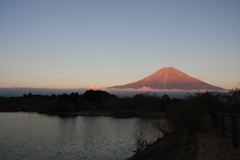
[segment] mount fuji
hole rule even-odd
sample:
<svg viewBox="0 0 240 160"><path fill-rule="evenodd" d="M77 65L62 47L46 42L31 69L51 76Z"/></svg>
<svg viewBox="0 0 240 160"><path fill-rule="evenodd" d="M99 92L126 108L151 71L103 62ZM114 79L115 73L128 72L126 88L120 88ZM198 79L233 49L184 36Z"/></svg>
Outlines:
<svg viewBox="0 0 240 160"><path fill-rule="evenodd" d="M190 90L198 90L202 89L211 90L223 90L223 88L209 84L198 79L190 76L172 67L164 67L166 68L162 68L149 76L138 81L131 83L130 83L123 85L119 85L108 88L121 89L138 89L143 88L154 89L171 89Z"/></svg>

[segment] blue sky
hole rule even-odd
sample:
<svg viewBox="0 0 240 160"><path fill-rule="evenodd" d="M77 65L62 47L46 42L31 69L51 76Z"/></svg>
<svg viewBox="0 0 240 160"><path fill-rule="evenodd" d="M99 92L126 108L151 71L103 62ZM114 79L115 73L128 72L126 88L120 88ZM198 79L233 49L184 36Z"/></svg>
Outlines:
<svg viewBox="0 0 240 160"><path fill-rule="evenodd" d="M0 0L0 87L23 87L46 88L86 88L92 85L106 87L124 84L142 79L163 67L172 66L191 76L199 78L208 83L225 88L231 88L238 87L240 82L240 11L240 0L180 0L97 0Z"/></svg>

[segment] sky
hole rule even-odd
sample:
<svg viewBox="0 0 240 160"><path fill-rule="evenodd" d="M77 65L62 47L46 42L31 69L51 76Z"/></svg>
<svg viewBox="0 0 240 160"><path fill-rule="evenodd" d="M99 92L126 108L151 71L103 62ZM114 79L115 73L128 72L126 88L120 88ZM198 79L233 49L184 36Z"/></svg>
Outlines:
<svg viewBox="0 0 240 160"><path fill-rule="evenodd" d="M238 87L240 82L240 0L128 0L13 0L0 0L0 88L22 87L43 88L88 88L109 87L117 85L121 85L139 80L164 67L171 66L191 76L199 78L210 84L228 89Z"/></svg>

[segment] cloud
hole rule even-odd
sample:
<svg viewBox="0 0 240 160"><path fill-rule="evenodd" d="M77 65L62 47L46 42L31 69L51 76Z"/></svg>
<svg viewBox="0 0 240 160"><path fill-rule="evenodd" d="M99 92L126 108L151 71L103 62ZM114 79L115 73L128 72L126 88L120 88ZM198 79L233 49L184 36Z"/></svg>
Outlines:
<svg viewBox="0 0 240 160"><path fill-rule="evenodd" d="M138 89L143 90L153 90L149 87L145 87L145 86L141 88Z"/></svg>
<svg viewBox="0 0 240 160"><path fill-rule="evenodd" d="M202 79L201 78L193 77L196 79L200 81L202 81Z"/></svg>
<svg viewBox="0 0 240 160"><path fill-rule="evenodd" d="M90 88L88 89L103 89L105 88L97 85L92 85L88 87Z"/></svg>

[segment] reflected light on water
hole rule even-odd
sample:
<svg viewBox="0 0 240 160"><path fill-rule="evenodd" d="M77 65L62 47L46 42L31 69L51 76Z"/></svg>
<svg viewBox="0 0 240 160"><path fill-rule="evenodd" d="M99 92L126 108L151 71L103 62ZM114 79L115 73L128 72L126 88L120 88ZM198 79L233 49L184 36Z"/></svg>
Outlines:
<svg viewBox="0 0 240 160"><path fill-rule="evenodd" d="M0 138L0 159L23 159L27 160L33 159L37 160L52 159L74 159L89 160L112 159L125 159L135 154L131 151L136 148L136 138L139 134L144 133L144 137L150 141L155 140L158 136L157 132L152 130L151 125L151 119L132 118L128 119L118 119L110 117L77 116L73 117L65 117L41 115L36 113L23 113L0 113L0 131L1 129Z"/></svg>

